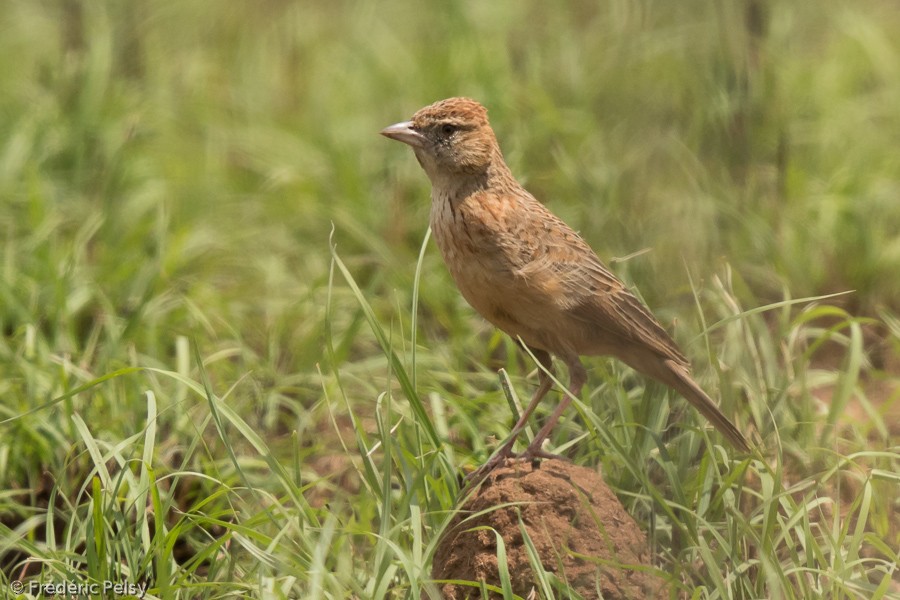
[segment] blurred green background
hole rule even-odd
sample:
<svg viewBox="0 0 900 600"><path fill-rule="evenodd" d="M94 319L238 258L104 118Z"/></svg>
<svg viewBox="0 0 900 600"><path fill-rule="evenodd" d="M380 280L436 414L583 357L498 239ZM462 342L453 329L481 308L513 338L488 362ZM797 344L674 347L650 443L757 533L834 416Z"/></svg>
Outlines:
<svg viewBox="0 0 900 600"><path fill-rule="evenodd" d="M371 414L392 373L355 295L332 265L329 237L400 354L408 363L414 275L429 212L429 184L408 150L379 136L377 131L440 98L464 94L485 103L510 167L531 192L582 234L619 275L637 287L659 318L685 340L701 331L694 294L723 282L744 309L798 297L855 290L831 302L866 321L867 366L895 404L900 302L900 12L895 1L686 1L358 2L143 0L3 0L0 5L0 419L0 516L8 541L0 549L4 577L36 574L26 555L48 557L45 509L66 496L57 516L65 522L90 513L85 495L100 463L139 459L151 395L159 413L152 452L160 475L188 468L207 474L160 501L173 510L219 492L219 483L266 488L273 463L255 462L250 434L226 436L203 395L190 387L204 383L270 446L271 455L295 468L300 493L343 498L336 476L358 458L357 441L376 429ZM432 244L425 252L418 301L418 390L455 397L450 428L478 441L481 416L505 423L504 403L495 382L498 365L522 378L531 367L507 357L510 345L464 305ZM331 573L354 573L329 589L377 595L367 582L357 538L379 514L375 505L334 526L347 534L343 546L327 538ZM310 572L315 550L296 550L300 590L325 585ZM771 356L796 352L775 340ZM243 581L241 574L217 574L218 580ZM65 550L82 553L77 537Z"/></svg>

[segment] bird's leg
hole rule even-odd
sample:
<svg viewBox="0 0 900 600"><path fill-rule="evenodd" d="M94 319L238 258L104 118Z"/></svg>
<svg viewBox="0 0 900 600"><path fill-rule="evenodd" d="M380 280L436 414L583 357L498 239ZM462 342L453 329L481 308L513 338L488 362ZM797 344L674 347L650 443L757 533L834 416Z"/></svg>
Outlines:
<svg viewBox="0 0 900 600"><path fill-rule="evenodd" d="M547 421L520 457L524 459L535 458L560 458L543 450L542 445L547 438L570 403L573 396L579 396L582 388L587 378L586 370L576 356L566 360L570 375L569 394L564 394L563 399Z"/></svg>
<svg viewBox="0 0 900 600"><path fill-rule="evenodd" d="M514 455L512 450L518 436L526 426L529 419L540 402L550 389L553 382L548 372L553 368L550 354L543 350L531 349L534 356L540 364L538 371L539 384L526 408L514 426L503 446L481 467L466 477L471 481L480 479L506 459Z"/></svg>

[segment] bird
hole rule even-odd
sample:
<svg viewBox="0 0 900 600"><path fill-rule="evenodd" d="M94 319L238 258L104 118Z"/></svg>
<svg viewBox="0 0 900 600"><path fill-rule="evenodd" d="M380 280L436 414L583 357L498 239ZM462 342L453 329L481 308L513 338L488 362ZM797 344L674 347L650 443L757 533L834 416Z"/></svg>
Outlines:
<svg viewBox="0 0 900 600"><path fill-rule="evenodd" d="M481 316L525 347L539 363L537 389L503 446L476 472L484 474L509 458L535 459L556 457L542 450L543 444L574 397L579 397L588 376L579 356L613 356L639 372L676 390L722 433L738 451L750 452L750 443L691 376L691 364L668 333L647 308L601 261L584 239L519 184L506 163L484 106L474 99L455 97L435 102L415 112L410 120L385 127L380 134L410 146L431 183L430 229L448 269L463 297ZM514 443L538 405L552 387L552 356L564 362L569 374L568 391L522 454L513 454Z"/></svg>

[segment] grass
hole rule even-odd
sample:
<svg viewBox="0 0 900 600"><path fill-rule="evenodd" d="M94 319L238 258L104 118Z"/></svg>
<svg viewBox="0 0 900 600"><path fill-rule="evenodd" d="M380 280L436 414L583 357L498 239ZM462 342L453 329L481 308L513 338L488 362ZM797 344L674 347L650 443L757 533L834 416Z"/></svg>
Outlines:
<svg viewBox="0 0 900 600"><path fill-rule="evenodd" d="M425 236L428 183L407 151L377 137L378 129L441 97L464 93L485 102L511 166L533 193L569 222L630 282L683 343L702 381L743 424L757 427L766 450L763 457L734 462L688 410L669 422L684 403L614 362L592 358L584 396L552 438L578 464L597 465L647 535L678 596L694 598L895 598L900 596L897 415L900 342L898 131L898 15L889 1L839 2L824 11L814 2L675 3L445 3L424 11L404 1L301 3L102 2L9 0L0 28L0 236L0 584L146 582L153 598L379 598L434 594L429 559L453 511L460 467L481 464L514 422L497 371L503 369L516 396L528 397L534 365L465 305Z"/></svg>

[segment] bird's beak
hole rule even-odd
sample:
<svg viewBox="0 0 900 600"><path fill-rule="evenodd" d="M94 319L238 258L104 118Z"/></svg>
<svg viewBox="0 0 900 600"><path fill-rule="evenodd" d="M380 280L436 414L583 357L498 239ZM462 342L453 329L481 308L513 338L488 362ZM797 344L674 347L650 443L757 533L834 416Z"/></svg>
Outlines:
<svg viewBox="0 0 900 600"><path fill-rule="evenodd" d="M411 121L397 123L385 128L380 133L386 137L409 145L415 148L419 148L424 147L425 137L414 129Z"/></svg>

